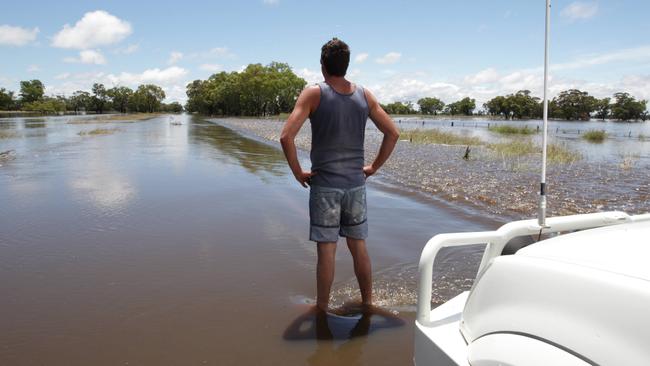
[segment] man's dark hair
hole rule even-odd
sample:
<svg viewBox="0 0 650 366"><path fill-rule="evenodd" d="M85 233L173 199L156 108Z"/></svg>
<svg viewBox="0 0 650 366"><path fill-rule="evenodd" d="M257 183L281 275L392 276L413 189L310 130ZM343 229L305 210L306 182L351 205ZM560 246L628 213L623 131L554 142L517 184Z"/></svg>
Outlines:
<svg viewBox="0 0 650 366"><path fill-rule="evenodd" d="M350 50L347 44L337 38L334 38L322 46L321 53L321 63L324 67L327 74L334 76L345 76L349 64L350 56Z"/></svg>

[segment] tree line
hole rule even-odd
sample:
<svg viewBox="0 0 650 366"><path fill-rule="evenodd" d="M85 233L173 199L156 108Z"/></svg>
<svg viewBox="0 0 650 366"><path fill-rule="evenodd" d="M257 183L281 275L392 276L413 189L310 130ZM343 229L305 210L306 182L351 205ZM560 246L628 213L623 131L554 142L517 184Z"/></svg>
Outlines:
<svg viewBox="0 0 650 366"><path fill-rule="evenodd" d="M593 118L604 120L608 118L622 121L637 120L645 120L649 117L646 100L637 100L628 93L623 92L615 93L612 98L605 98L599 99L583 91L576 89L569 89L562 92L549 102L548 112L550 118L569 120L578 120L587 121ZM501 116L508 119L542 118L543 108L540 98L531 96L527 89L516 93L504 96L498 96L485 103L484 107L487 113L494 116Z"/></svg>
<svg viewBox="0 0 650 366"><path fill-rule="evenodd" d="M67 97L63 95L53 96L45 96L45 85L39 80L20 81L20 90L19 95L0 87L0 110L17 110L45 113L78 112L94 112L99 114L111 111L123 113L130 112L180 112L184 109L180 103L174 102L167 104L162 102L166 96L162 88L153 84L142 84L136 90L123 86L118 86L107 89L102 83L94 83L90 91L79 90Z"/></svg>
<svg viewBox="0 0 650 366"><path fill-rule="evenodd" d="M195 80L187 85L187 92L188 100L185 107L187 111L211 115L244 116L265 116L291 112L299 94L306 85L306 81L295 74L287 63L272 62L266 66L259 64L249 64L242 72L222 72L213 74L206 80Z"/></svg>
<svg viewBox="0 0 650 366"><path fill-rule="evenodd" d="M476 102L473 98L467 97L452 103L446 104L440 99L432 97L426 97L418 100L419 111L415 109L412 102L399 102L399 101L387 104L381 104L382 108L389 114L400 114L404 115L411 114L438 115L438 114L455 115L473 115L473 112L476 107Z"/></svg>
<svg viewBox="0 0 650 366"><path fill-rule="evenodd" d="M506 119L529 119L542 118L543 104L540 98L532 96L530 91L522 90L512 94L494 97L482 105L484 109L475 114L476 105L475 100L467 97L455 102L448 104L437 98L427 97L418 100L419 111L415 109L412 102L395 102L381 105L390 114L414 114L435 115L439 114L454 115L480 115L485 114L502 117ZM627 92L615 93L612 98L597 99L586 92L576 89L570 89L561 92L558 96L549 101L549 118L569 120L588 120L592 118L605 119L609 118L622 121L637 120L647 120L650 116L647 110L648 102L644 100L637 100Z"/></svg>

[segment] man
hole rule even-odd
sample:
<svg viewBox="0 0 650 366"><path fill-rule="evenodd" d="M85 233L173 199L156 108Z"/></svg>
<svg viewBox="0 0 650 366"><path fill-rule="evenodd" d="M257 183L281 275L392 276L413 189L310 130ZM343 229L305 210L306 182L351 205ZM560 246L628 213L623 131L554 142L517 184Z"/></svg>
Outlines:
<svg viewBox="0 0 650 366"><path fill-rule="evenodd" d="M317 242L317 305L320 310L327 311L331 286L334 276L336 246L339 235L346 238L347 244L353 258L355 274L359 284L363 305L371 306L372 300L372 287L371 264L367 251L365 240L368 234L366 207L365 179L374 174L388 159L399 137L399 132L394 123L369 91L346 80L345 75L349 64L350 52L348 45L335 37L321 48L321 70L324 77L324 82L308 87L301 93L291 114L284 125L280 140L289 165L297 181L304 187L310 186L309 210L310 214L310 240ZM304 171L300 166L294 141L306 118L310 119L312 132L311 171ZM368 116L384 135L379 152L371 165L364 166L364 146L365 126Z"/></svg>

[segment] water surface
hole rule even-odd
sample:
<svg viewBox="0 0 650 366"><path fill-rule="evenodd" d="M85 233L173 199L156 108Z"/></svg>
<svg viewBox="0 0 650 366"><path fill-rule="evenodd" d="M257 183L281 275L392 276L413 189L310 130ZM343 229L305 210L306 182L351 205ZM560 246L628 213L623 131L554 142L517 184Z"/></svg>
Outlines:
<svg viewBox="0 0 650 366"><path fill-rule="evenodd" d="M340 331L351 324L347 319L332 318L329 324L334 340L290 339L286 330L308 311L315 295L315 245L308 241L307 191L296 183L278 149L199 118L184 115L162 117L140 122L73 123L77 117L23 118L0 119L0 131L10 131L14 136L0 139L0 152L11 151L10 156L0 161L0 304L0 365L145 365L340 364L394 365L411 363L415 291L415 266L424 243L437 232L494 229L497 224L478 220L470 213L370 182L368 191L370 235L368 242L375 275L377 303L406 322L403 326L381 326L387 318L350 316L354 329L367 329L350 338ZM434 299L439 302L470 286L480 255L480 248L469 247L441 254ZM344 244L337 251L337 269L332 303L337 307L358 297L351 259ZM99 127L116 129L108 135L78 135Z"/></svg>

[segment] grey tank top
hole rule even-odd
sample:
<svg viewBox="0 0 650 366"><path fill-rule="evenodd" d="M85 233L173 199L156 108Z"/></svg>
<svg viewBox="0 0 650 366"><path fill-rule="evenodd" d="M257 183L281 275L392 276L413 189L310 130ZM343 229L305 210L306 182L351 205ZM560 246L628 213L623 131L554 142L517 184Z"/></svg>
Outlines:
<svg viewBox="0 0 650 366"><path fill-rule="evenodd" d="M347 189L363 185L366 180L363 172L364 160L364 146L365 128L369 113L369 109L363 88L358 84L352 94L340 94L326 83L322 82L318 84L320 88L320 102L317 108L310 116L312 135L312 144L311 153L312 171L317 173L311 179L312 184L320 186Z"/></svg>

